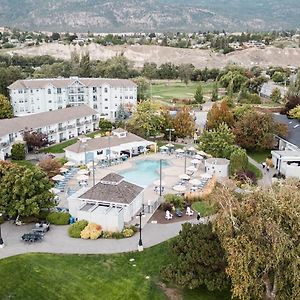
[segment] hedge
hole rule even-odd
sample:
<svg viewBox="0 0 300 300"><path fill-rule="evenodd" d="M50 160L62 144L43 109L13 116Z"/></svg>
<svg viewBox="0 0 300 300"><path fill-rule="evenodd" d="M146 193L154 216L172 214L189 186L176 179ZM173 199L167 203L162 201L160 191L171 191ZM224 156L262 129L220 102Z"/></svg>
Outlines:
<svg viewBox="0 0 300 300"><path fill-rule="evenodd" d="M49 223L56 225L68 225L69 223L70 218L70 214L65 212L52 212L48 214L46 218Z"/></svg>
<svg viewBox="0 0 300 300"><path fill-rule="evenodd" d="M81 236L81 231L88 225L88 221L84 220L81 220L73 224L69 227L68 232L69 236L73 238L80 238Z"/></svg>

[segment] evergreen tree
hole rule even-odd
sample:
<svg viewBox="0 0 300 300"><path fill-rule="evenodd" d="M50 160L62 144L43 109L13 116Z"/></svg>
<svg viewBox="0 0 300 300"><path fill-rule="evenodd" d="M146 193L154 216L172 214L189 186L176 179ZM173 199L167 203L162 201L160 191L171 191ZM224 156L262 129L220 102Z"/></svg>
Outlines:
<svg viewBox="0 0 300 300"><path fill-rule="evenodd" d="M195 96L194 94L194 99L199 105L205 103L205 100L204 99L202 86L203 85L199 84L196 89Z"/></svg>
<svg viewBox="0 0 300 300"><path fill-rule="evenodd" d="M6 96L0 94L0 119L11 118L14 116L13 113L13 109L11 104L7 97L4 97Z"/></svg>
<svg viewBox="0 0 300 300"><path fill-rule="evenodd" d="M218 101L218 96L219 98L218 93L218 83L216 82L213 86L212 92L211 101L214 102Z"/></svg>

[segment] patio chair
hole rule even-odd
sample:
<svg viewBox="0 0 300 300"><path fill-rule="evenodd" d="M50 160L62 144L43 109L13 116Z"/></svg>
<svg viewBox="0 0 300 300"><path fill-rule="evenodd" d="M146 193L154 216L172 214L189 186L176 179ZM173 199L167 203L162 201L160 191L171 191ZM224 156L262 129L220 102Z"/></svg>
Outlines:
<svg viewBox="0 0 300 300"><path fill-rule="evenodd" d="M170 220L172 219L173 215L171 214L169 210L167 210L165 215L165 219Z"/></svg>
<svg viewBox="0 0 300 300"><path fill-rule="evenodd" d="M191 216L193 216L194 213L193 209L192 211L190 207L187 207L186 211L186 215Z"/></svg>
<svg viewBox="0 0 300 300"><path fill-rule="evenodd" d="M178 209L176 209L175 215L178 217L182 217L183 215L183 213Z"/></svg>

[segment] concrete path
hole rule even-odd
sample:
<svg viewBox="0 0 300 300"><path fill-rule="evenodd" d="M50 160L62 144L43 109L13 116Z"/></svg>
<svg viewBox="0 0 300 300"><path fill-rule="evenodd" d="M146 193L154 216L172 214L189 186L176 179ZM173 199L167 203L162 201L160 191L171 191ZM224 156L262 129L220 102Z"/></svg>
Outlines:
<svg viewBox="0 0 300 300"><path fill-rule="evenodd" d="M256 162L255 160L248 156L249 162L256 166L256 167L262 171L263 177L262 179L258 180L258 185L263 186L271 186L272 184L272 180L273 176L276 172L277 171L273 168L269 168L271 169L268 171L262 167L262 164Z"/></svg>
<svg viewBox="0 0 300 300"><path fill-rule="evenodd" d="M43 241L30 244L21 241L21 236L31 230L32 225L17 226L7 221L5 224L1 225L2 229L2 236L6 246L0 250L0 259L20 254L36 252L43 253L54 253L77 254L110 254L136 251L137 249L139 237L139 233L130 238L117 240L113 239L83 240L70 238L67 233L68 226L56 226L52 225L50 231L45 234ZM153 246L176 236L181 229L182 222L176 222L178 223L162 224L146 224L142 231L142 238L144 247L147 248ZM190 223L196 223L200 222L205 223L209 220L207 218L203 218L198 221L191 219Z"/></svg>

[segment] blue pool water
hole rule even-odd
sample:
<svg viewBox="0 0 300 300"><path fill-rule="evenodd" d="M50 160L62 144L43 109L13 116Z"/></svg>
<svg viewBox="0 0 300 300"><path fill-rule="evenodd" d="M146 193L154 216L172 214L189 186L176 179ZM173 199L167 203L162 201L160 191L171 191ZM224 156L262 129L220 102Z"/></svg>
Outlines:
<svg viewBox="0 0 300 300"><path fill-rule="evenodd" d="M160 162L157 160L146 160L142 161L139 161L134 164L132 168L119 172L119 174L123 176L126 180L130 182L138 185L144 187L148 186L154 182L155 180L159 179L159 166ZM169 165L168 162L164 161L162 163L162 167L165 167Z"/></svg>

